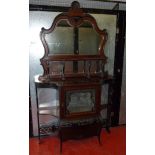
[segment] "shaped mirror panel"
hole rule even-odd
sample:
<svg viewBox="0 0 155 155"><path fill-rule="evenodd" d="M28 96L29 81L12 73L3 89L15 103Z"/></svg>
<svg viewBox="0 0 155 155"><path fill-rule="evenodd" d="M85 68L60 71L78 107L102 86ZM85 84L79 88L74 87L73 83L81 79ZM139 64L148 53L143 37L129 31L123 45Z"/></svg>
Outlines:
<svg viewBox="0 0 155 155"><path fill-rule="evenodd" d="M80 26L78 30L79 30L79 54L97 55L98 54L98 50L100 41L100 37L98 33L96 31L92 26L92 24L86 21L84 21L84 23Z"/></svg>
<svg viewBox="0 0 155 155"><path fill-rule="evenodd" d="M73 31L73 27L69 26L66 20L61 20L57 25L52 33L50 33L45 35L45 39L48 46L49 54L49 55L54 54L73 54L74 48L74 43L73 38L74 36Z"/></svg>

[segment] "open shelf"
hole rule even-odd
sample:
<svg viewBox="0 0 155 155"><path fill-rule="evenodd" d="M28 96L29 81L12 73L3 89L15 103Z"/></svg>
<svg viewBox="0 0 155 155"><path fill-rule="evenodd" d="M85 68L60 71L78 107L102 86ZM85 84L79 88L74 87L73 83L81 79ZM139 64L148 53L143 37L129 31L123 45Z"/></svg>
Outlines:
<svg viewBox="0 0 155 155"><path fill-rule="evenodd" d="M40 111L42 109L48 109L53 108L59 105L59 101L58 100L54 100L50 102L39 103L39 107Z"/></svg>
<svg viewBox="0 0 155 155"><path fill-rule="evenodd" d="M57 117L59 117L59 106L54 106L56 107L53 107L50 109L51 108L47 109L39 109L39 114L42 115L51 115Z"/></svg>

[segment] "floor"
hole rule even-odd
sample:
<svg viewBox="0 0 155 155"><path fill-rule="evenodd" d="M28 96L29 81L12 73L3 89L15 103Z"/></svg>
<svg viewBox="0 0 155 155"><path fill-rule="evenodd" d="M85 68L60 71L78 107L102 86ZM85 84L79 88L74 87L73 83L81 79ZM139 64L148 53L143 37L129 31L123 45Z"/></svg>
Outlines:
<svg viewBox="0 0 155 155"><path fill-rule="evenodd" d="M85 139L79 140L69 140L63 143L62 153L61 155L125 155L126 153L126 127L124 126L120 126L122 127L117 127L111 128L111 133L109 134L103 129L101 133L101 139L102 145L99 144L98 141L97 137L93 137ZM55 136L56 137L48 137L41 139L42 144L38 144L38 138L30 138L29 145L30 151L29 155L60 155L60 146L59 138Z"/></svg>

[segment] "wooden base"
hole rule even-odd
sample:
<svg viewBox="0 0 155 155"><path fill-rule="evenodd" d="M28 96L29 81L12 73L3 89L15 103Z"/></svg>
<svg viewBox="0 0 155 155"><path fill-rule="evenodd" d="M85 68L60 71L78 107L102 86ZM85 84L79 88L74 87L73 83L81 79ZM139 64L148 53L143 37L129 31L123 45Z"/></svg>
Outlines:
<svg viewBox="0 0 155 155"><path fill-rule="evenodd" d="M95 122L95 123L84 125L77 125L70 127L60 127L59 133L60 139L60 152L62 152L62 143L67 140L72 139L78 139L85 138L93 136L97 136L98 138L99 143L101 144L100 135L102 127L102 124L99 122Z"/></svg>

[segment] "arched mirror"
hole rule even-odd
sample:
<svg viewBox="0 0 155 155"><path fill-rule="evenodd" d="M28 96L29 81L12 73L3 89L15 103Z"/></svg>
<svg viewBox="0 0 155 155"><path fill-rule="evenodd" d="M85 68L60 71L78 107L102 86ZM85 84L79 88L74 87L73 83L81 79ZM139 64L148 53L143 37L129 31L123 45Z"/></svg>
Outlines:
<svg viewBox="0 0 155 155"><path fill-rule="evenodd" d="M60 20L57 24L55 28L51 33L45 34L45 40L47 44L48 48L48 55L61 54L73 54L74 48L74 31L73 27L70 26L67 22L67 20Z"/></svg>
<svg viewBox="0 0 155 155"><path fill-rule="evenodd" d="M79 54L92 55L97 55L99 50L100 37L99 35L93 27L91 23L87 21L85 21L79 26L78 30L79 34L78 32L79 37L78 41L79 45Z"/></svg>

